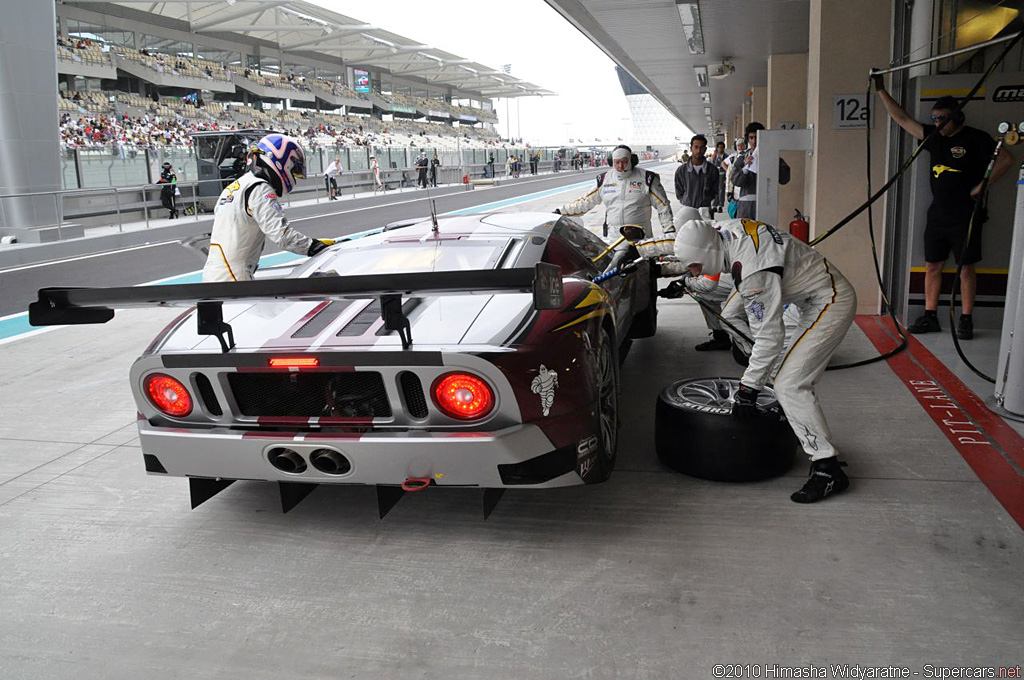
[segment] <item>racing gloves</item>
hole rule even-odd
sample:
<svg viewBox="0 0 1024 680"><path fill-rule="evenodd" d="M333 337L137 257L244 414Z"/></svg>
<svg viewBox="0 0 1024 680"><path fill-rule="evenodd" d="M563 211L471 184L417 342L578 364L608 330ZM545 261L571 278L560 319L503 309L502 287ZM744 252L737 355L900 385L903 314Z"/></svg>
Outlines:
<svg viewBox="0 0 1024 680"><path fill-rule="evenodd" d="M740 387L734 397L734 402L732 408L732 417L739 419L749 419L757 416L759 412L757 405L757 400L760 390L754 389L740 383Z"/></svg>
<svg viewBox="0 0 1024 680"><path fill-rule="evenodd" d="M314 239L313 238L307 252L307 256L311 257L326 249L330 244L322 240Z"/></svg>
<svg viewBox="0 0 1024 680"><path fill-rule="evenodd" d="M690 275L688 273L681 278L670 282L666 287L658 292L658 296L669 299L674 299L682 297L687 292L686 282Z"/></svg>

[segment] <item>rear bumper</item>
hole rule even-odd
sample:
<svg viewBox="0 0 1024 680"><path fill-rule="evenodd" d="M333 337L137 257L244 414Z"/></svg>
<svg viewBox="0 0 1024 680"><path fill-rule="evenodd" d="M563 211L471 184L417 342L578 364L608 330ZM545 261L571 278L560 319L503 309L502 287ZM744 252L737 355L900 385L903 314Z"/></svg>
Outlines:
<svg viewBox="0 0 1024 680"><path fill-rule="evenodd" d="M576 471L576 448L556 449L540 428L531 424L517 425L493 432L373 432L361 434L240 432L224 428L192 429L157 427L144 420L139 420L140 441L143 453L155 457L166 472L150 472L158 475L329 484L400 484L409 477L430 478L436 485L525 488L545 488L583 484L583 480ZM326 474L309 465L311 452L326 448L338 452L351 463L351 470L344 475ZM304 458L308 466L302 473L289 473L278 470L269 461L269 453L278 448L292 449Z"/></svg>

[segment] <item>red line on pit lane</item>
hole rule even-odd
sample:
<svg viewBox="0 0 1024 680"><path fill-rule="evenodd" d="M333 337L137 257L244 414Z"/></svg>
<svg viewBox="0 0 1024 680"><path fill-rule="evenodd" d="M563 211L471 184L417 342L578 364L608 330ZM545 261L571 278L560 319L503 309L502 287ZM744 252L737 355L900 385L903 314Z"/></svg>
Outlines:
<svg viewBox="0 0 1024 680"><path fill-rule="evenodd" d="M980 399L916 339L910 336L907 350L888 359L887 363L919 402L926 412L990 491L1019 525L1024 530L1024 479L1011 462L1024 466L1024 439L997 416L989 411ZM895 347L895 331L891 320L880 317L858 315L856 324L881 353Z"/></svg>

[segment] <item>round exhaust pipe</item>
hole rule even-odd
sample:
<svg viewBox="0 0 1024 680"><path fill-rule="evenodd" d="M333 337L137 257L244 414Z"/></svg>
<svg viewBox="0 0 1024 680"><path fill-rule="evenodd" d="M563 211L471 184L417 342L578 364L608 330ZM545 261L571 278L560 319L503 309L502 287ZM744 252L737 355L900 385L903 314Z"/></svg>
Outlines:
<svg viewBox="0 0 1024 680"><path fill-rule="evenodd" d="M274 448L268 455L269 462L277 469L283 472L294 474L302 473L307 469L307 465L302 456L292 449L282 448Z"/></svg>
<svg viewBox="0 0 1024 680"><path fill-rule="evenodd" d="M310 461L314 468L323 473L333 475L344 475L351 471L352 468L351 463L347 458L338 452L330 449L317 449L310 456Z"/></svg>

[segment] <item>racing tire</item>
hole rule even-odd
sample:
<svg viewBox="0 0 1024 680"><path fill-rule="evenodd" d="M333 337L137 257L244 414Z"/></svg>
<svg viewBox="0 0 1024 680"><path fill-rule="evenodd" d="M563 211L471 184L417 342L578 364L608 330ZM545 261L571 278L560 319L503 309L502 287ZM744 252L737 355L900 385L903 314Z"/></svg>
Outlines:
<svg viewBox="0 0 1024 680"><path fill-rule="evenodd" d="M606 481L610 478L615 466L617 452L619 421L618 403L619 389L619 365L612 337L607 330L601 330L596 359L596 367L598 389L597 434L598 443L595 456L594 471L584 478L587 484L594 484Z"/></svg>
<svg viewBox="0 0 1024 680"><path fill-rule="evenodd" d="M734 339L731 341L731 351L733 359L742 367L746 368L749 364L749 357Z"/></svg>
<svg viewBox="0 0 1024 680"><path fill-rule="evenodd" d="M641 312L633 317L631 325L629 330L628 337L632 339L638 339L652 337L656 334L657 328L657 279L652 268L652 272L649 279L649 302L647 307Z"/></svg>
<svg viewBox="0 0 1024 680"><path fill-rule="evenodd" d="M664 388L659 395L656 409L655 444L658 457L669 468L690 476L720 482L753 482L782 475L791 468L800 445L771 389L766 386L758 397L759 414L752 419L736 420L731 415L732 400L739 387L739 379L715 377L677 381Z"/></svg>
<svg viewBox="0 0 1024 680"><path fill-rule="evenodd" d="M632 338L627 337L620 345L618 351L618 363L620 368L621 368L632 346L633 342Z"/></svg>

